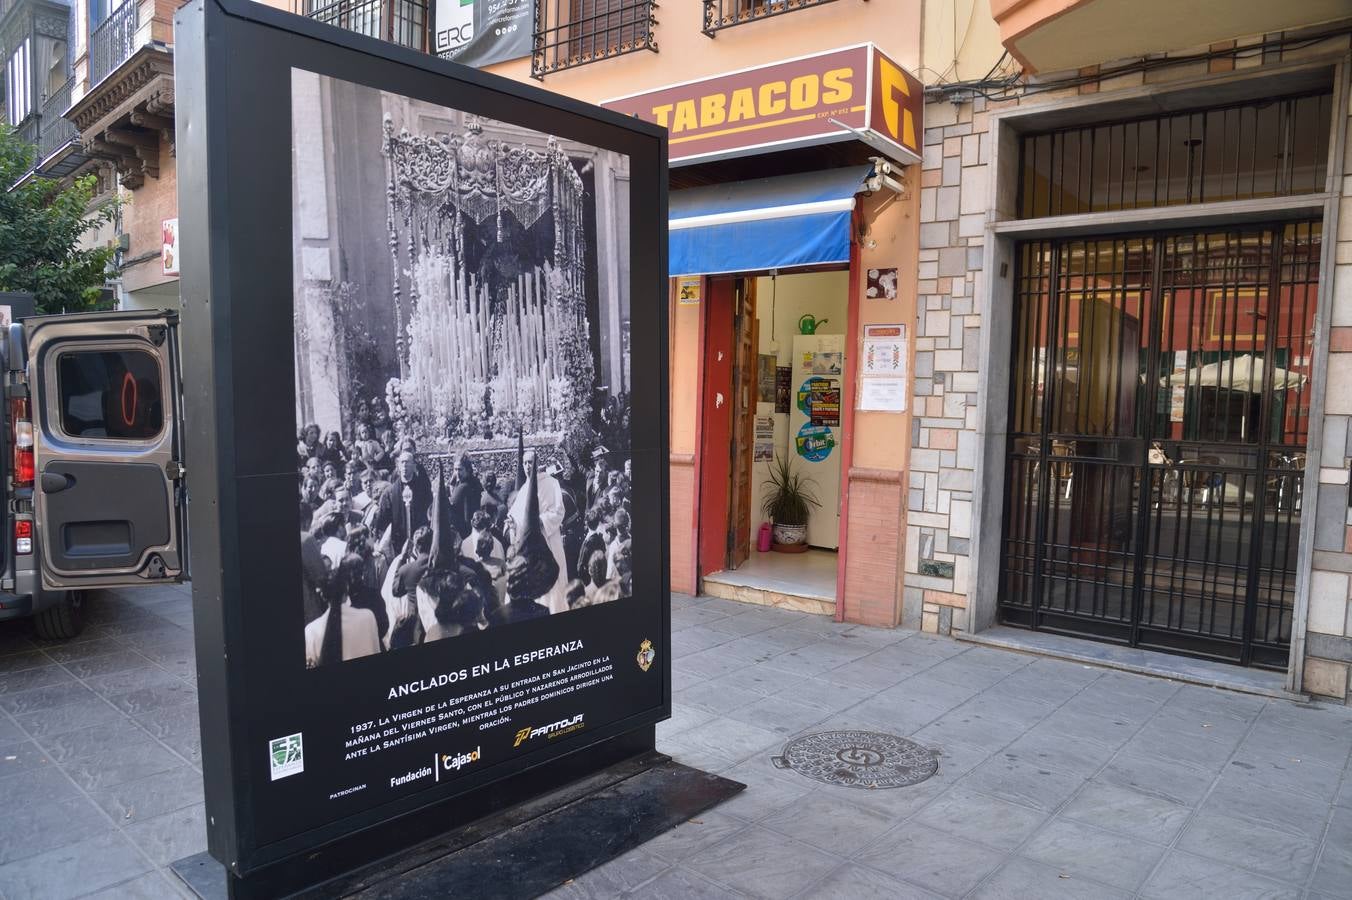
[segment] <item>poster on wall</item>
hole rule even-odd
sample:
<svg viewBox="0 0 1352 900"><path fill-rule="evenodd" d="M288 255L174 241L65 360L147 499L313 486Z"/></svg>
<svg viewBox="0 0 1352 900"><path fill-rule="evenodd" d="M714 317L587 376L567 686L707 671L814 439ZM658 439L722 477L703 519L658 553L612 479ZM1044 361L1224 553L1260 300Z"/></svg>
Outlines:
<svg viewBox="0 0 1352 900"><path fill-rule="evenodd" d="M162 219L162 248L161 252L162 274L167 275L180 275L178 233L179 227L177 218Z"/></svg>
<svg viewBox="0 0 1352 900"><path fill-rule="evenodd" d="M813 375L832 376L841 377L843 370L843 353L835 351L816 351L811 353L806 361L810 370Z"/></svg>
<svg viewBox="0 0 1352 900"><path fill-rule="evenodd" d="M795 438L795 448L798 455L810 462L820 462L828 458L835 446L835 439L831 429L826 426L808 423L802 426Z"/></svg>
<svg viewBox="0 0 1352 900"><path fill-rule="evenodd" d="M776 354L758 354L758 375L757 379L758 391L758 402L765 403L773 403L775 399L777 358Z"/></svg>
<svg viewBox="0 0 1352 900"><path fill-rule="evenodd" d="M792 367L786 366L776 367L775 388L775 413L786 414L790 411L792 388Z"/></svg>
<svg viewBox="0 0 1352 900"><path fill-rule="evenodd" d="M682 276L677 279L678 303L682 305L698 305L701 301L701 292L702 276Z"/></svg>
<svg viewBox="0 0 1352 900"><path fill-rule="evenodd" d="M774 441L775 433L775 420L773 415L756 415L754 421L753 462L765 462L772 461L774 457L775 445Z"/></svg>
<svg viewBox="0 0 1352 900"><path fill-rule="evenodd" d="M858 409L866 411L904 412L906 408L908 349L905 324L878 324L864 326L862 364L860 368Z"/></svg>
<svg viewBox="0 0 1352 900"><path fill-rule="evenodd" d="M669 595L666 578L666 359L664 134L655 127L397 49L311 37L308 23L261 5L215 0L179 9L178 86L202 117L178 137L185 187L212 199L183 214L186 382L202 415L190 424L194 593L209 847L233 874L290 867L335 840L354 848L388 823L421 818L438 832L462 823L485 799L554 787L555 772L602 765L622 747L645 746L670 709ZM259 114L283 127L255 134L246 160L227 144ZM205 355L221 333L251 333L248 346ZM251 224L286 222L288 241ZM219 98L256 97L247 110ZM239 409L216 396L249 398Z"/></svg>
<svg viewBox="0 0 1352 900"><path fill-rule="evenodd" d="M349 233L331 223L322 247L349 262L348 282L296 280L294 295L296 467L302 513L295 551L304 574L296 661L315 673L386 657L425 657L417 678L391 681L366 703L348 697L342 718L306 730L305 757L325 760L307 780L337 808L379 802L455 778L484 765L615 718L607 708L633 686L635 666L627 664L649 632L632 634L631 646L610 646L580 618L605 606L634 606L630 379L623 351L629 314L627 292L601 299L589 274L613 254L597 254L592 232L628 230L627 208L598 209L595 180L627 176L628 160L622 154L330 77L293 70L293 110L325 102L329 132L317 136L295 123L294 245L297 257L315 249L313 216L373 198L345 197L360 181L304 177L332 166L327 147L348 146L361 167L389 164L388 211ZM351 240L395 247L394 256L363 271ZM438 752L464 761L417 776ZM358 294L351 286L383 275L389 288ZM547 632L527 627L556 616L561 623ZM298 767L271 776L300 775Z"/></svg>
<svg viewBox="0 0 1352 900"><path fill-rule="evenodd" d="M796 401L798 408L808 419L811 425L840 427L841 390L839 380L814 375L803 382L798 391Z"/></svg>
<svg viewBox="0 0 1352 900"><path fill-rule="evenodd" d="M435 0L435 51L438 56L469 66L480 67L531 55L533 34L533 3L528 0Z"/></svg>

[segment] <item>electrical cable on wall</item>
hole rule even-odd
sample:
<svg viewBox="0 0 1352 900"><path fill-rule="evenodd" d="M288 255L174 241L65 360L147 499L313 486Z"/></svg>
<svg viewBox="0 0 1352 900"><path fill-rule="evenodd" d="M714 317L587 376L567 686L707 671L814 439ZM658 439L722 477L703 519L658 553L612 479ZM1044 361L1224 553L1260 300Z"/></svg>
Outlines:
<svg viewBox="0 0 1352 900"><path fill-rule="evenodd" d="M1303 49L1333 38L1352 34L1352 24L1305 37L1265 40L1249 46L1170 57L1143 57L1131 63L1108 69L1102 68L1090 74L1077 75L1032 83L1026 81L1026 75L1021 71L1004 76L992 77L1008 56L1007 50L983 79L927 85L925 92L927 100L947 99L955 103L967 102L978 96L993 102L1033 96L1051 91L1091 84L1123 75L1144 72L1218 59L1240 60L1275 51L1291 51Z"/></svg>

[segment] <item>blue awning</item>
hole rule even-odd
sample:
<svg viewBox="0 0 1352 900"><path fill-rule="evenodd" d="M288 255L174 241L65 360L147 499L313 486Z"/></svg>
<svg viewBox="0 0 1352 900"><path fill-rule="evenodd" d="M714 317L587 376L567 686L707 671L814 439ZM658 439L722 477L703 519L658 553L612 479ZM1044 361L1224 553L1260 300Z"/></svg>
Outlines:
<svg viewBox="0 0 1352 900"><path fill-rule="evenodd" d="M748 272L849 262L851 213L856 197L872 167L866 165L672 191L669 200L669 272L670 276Z"/></svg>

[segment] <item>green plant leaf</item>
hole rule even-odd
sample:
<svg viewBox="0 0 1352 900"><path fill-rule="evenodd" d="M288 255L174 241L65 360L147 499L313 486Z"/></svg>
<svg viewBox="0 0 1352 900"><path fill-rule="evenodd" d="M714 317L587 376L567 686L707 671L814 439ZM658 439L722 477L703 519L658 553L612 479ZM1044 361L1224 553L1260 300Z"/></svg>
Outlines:
<svg viewBox="0 0 1352 900"><path fill-rule="evenodd" d="M815 494L816 480L793 469L792 458L776 454L769 467L763 486L768 489L762 503L763 512L776 524L794 526L807 526L812 509L821 505Z"/></svg>
<svg viewBox="0 0 1352 900"><path fill-rule="evenodd" d="M38 314L93 309L108 278L114 275L114 248L81 246L83 240L103 225L114 220L119 206L115 199L92 205L98 183L95 175L82 176L63 188L56 180L36 176L17 186L17 182L32 170L33 147L18 138L10 127L0 124L0 291L32 292Z"/></svg>

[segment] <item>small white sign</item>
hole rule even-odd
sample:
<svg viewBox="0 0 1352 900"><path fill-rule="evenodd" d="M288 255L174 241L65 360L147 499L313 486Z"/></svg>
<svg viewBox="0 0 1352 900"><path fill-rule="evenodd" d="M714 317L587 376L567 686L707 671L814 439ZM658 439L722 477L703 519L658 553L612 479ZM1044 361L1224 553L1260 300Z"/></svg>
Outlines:
<svg viewBox="0 0 1352 900"><path fill-rule="evenodd" d="M866 411L904 412L906 408L906 394L904 379L891 379L875 378L861 381L859 404L858 409Z"/></svg>
<svg viewBox="0 0 1352 900"><path fill-rule="evenodd" d="M272 781L303 772L303 740L301 732L292 735L275 739L269 740L269 758Z"/></svg>
<svg viewBox="0 0 1352 900"><path fill-rule="evenodd" d="M860 372L857 409L869 411L902 412L906 411L908 350L905 324L865 325L863 345L863 363Z"/></svg>
<svg viewBox="0 0 1352 900"><path fill-rule="evenodd" d="M162 274L167 275L179 275L178 218L162 219Z"/></svg>

